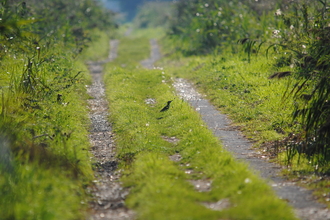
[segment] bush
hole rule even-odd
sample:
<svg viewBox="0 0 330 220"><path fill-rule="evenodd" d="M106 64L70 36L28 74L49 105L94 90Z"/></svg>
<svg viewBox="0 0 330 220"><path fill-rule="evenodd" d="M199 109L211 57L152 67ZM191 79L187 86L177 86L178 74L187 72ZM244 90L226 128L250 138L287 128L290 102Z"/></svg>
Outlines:
<svg viewBox="0 0 330 220"><path fill-rule="evenodd" d="M330 106L328 102L330 98L330 82L329 77L330 71L329 67L330 45L330 30L329 25L330 19L328 5L322 1L316 1L314 2L305 2L301 4L292 4L292 10L284 12L278 11L278 16L282 19L284 24L282 28L278 30L276 42L271 46L276 53L281 55L282 60L286 60L286 64L291 66L294 73L294 82L298 82L293 87L287 91L287 95L292 95L296 101L295 108L293 115L294 120L298 118L302 120L302 132L300 135L301 139L299 144L295 142L288 147L299 153L305 154L311 160L316 164L321 163L326 163L330 158Z"/></svg>
<svg viewBox="0 0 330 220"><path fill-rule="evenodd" d="M177 43L178 47L177 48L186 54L207 53L211 53L214 49L224 47L233 47L234 51L238 49L234 46L239 39L251 38L252 39L257 38L263 40L270 34L266 31L268 27L266 21L270 21L273 20L270 15L265 12L260 16L258 15L261 7L256 7L251 3L248 4L244 1L233 1L213 0L206 2L199 0L184 1L182 0L175 4L175 19L172 20L169 35Z"/></svg>

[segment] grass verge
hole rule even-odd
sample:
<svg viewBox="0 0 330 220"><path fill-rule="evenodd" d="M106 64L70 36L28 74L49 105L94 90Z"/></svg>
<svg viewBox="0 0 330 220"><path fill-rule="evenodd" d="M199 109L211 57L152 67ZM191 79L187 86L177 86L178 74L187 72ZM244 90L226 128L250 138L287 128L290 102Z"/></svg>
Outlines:
<svg viewBox="0 0 330 220"><path fill-rule="evenodd" d="M291 97L283 98L284 94L289 91L295 83L293 79L268 79L274 72L285 71L289 69L277 68L273 65L274 59L267 59L263 56L253 57L253 61L249 63L246 58L247 55L227 53L218 54L201 57L201 56L185 58L177 54L163 60L159 65L168 67L167 72L174 77L180 77L188 79L193 82L200 92L207 95L208 99L224 113L228 114L236 126L240 128L248 138L255 142L255 146L261 151L286 167L283 174L293 180L298 182L303 186L314 190L320 201L329 205L330 198L329 191L326 186L330 183L329 178L324 174L329 170L328 166L316 165L312 166L308 159L301 155L295 155L290 163L287 163L287 156L291 153L287 149L285 139L289 136L293 137L301 129L301 125L298 120L293 121L291 116L295 103Z"/></svg>
<svg viewBox="0 0 330 220"><path fill-rule="evenodd" d="M176 96L171 84L170 74L161 69L149 70L140 68L137 62L144 56L135 56L136 53L131 51L148 51L147 47L143 46L148 39L141 41L130 38L121 42L125 46L119 47L119 61L107 65L105 78L111 114L110 118L116 135L117 151L118 157L122 159L126 174L122 179L126 187L131 187L130 195L127 200L128 206L137 211L138 219L277 219L295 219L291 209L286 203L275 196L273 191L265 182L249 171L246 164L235 161L229 153L222 149L221 144L206 127L196 112L186 103ZM199 179L212 182L211 190L207 192L197 192L188 180ZM226 201L227 206L217 211L206 208L202 203ZM165 112L159 112L168 100L174 100L170 109ZM178 153L183 157L180 162L170 161L169 156ZM130 60L130 65L121 67L122 60ZM172 137L178 141L172 142L167 140Z"/></svg>
<svg viewBox="0 0 330 220"><path fill-rule="evenodd" d="M9 76L1 80L0 121L0 213L1 219L41 219L45 220L60 219L81 219L85 218L87 206L87 196L85 190L86 185L92 180L93 176L90 159L88 133L89 122L86 102L87 97L85 85L90 81L87 68L81 61L73 60L71 54L58 44L56 48L46 51L40 55L40 59L35 57L31 59L24 57L13 59L8 58L2 63L1 76Z"/></svg>

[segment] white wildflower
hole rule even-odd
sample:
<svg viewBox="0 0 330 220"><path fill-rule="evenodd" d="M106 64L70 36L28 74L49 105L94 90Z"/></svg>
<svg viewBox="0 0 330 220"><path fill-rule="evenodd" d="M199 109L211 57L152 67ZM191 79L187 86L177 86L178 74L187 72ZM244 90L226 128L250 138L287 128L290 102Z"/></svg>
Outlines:
<svg viewBox="0 0 330 220"><path fill-rule="evenodd" d="M244 181L244 183L246 183L247 184L252 182L252 180L248 178L247 177Z"/></svg>
<svg viewBox="0 0 330 220"><path fill-rule="evenodd" d="M278 34L280 34L280 30L273 30L272 34L273 32L273 37L276 38L280 38L282 37Z"/></svg>
<svg viewBox="0 0 330 220"><path fill-rule="evenodd" d="M276 16L278 16L282 15L282 11L279 9L277 9L275 13Z"/></svg>

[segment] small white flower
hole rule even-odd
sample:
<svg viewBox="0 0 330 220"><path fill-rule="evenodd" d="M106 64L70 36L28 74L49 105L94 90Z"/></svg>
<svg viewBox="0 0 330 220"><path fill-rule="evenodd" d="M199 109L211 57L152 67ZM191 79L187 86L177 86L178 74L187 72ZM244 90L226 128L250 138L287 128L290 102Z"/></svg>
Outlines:
<svg viewBox="0 0 330 220"><path fill-rule="evenodd" d="M292 26L291 24L290 29L293 30L294 28L293 24Z"/></svg>
<svg viewBox="0 0 330 220"><path fill-rule="evenodd" d="M282 37L278 34L280 34L280 30L273 30L272 34L273 32L273 37L276 38L280 38Z"/></svg>
<svg viewBox="0 0 330 220"><path fill-rule="evenodd" d="M244 183L246 183L247 184L252 182L252 180L248 178L247 177L244 181Z"/></svg>
<svg viewBox="0 0 330 220"><path fill-rule="evenodd" d="M306 49L306 45L302 45L302 48Z"/></svg>
<svg viewBox="0 0 330 220"><path fill-rule="evenodd" d="M195 31L199 33L200 31L200 29L195 29L197 30Z"/></svg>
<svg viewBox="0 0 330 220"><path fill-rule="evenodd" d="M208 7L210 5L207 3L206 2L205 7Z"/></svg>
<svg viewBox="0 0 330 220"><path fill-rule="evenodd" d="M275 13L276 16L278 16L282 15L282 11L279 9L277 9Z"/></svg>
<svg viewBox="0 0 330 220"><path fill-rule="evenodd" d="M200 14L198 13L196 13L196 16L200 16Z"/></svg>

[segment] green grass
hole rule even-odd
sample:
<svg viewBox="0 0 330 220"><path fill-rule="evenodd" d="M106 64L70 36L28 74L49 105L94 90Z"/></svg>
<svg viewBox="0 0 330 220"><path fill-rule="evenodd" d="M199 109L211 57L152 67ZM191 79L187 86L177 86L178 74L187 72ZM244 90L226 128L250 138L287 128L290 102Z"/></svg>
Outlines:
<svg viewBox="0 0 330 220"><path fill-rule="evenodd" d="M286 134L292 131L291 113L293 109L293 103L291 99L283 100L283 95L291 82L285 79L280 80L274 79L267 79L275 70L271 68L271 61L259 56L258 61L249 63L239 55L232 55L231 58L225 56L219 56L197 57L185 59L181 58L181 68L171 62L172 60L163 62L159 65L175 66L169 68L170 74L179 77L187 78L196 84L198 89L209 97L213 104L220 108L224 113L228 113L235 122L244 130L248 137L258 141L261 143L282 138Z"/></svg>
<svg viewBox="0 0 330 220"><path fill-rule="evenodd" d="M295 82L293 78L273 79L267 79L274 72L290 70L283 68L277 68L273 67L274 57L267 59L261 55L257 57L252 57L252 62L248 63L246 59L246 55L238 54L232 54L228 52L221 54L184 58L178 54L174 54L158 63L161 66L166 66L167 72L174 77L182 77L190 80L201 93L205 94L212 103L233 120L234 125L238 126L244 133L249 138L254 142L254 147L259 147L268 146L276 141L280 141L276 147L268 148L260 148L261 151L271 154L281 152L276 161L287 167L282 174L294 181L298 181L300 185L312 189L321 202L330 205L327 186L330 180L322 174L330 168L321 164L313 165L305 156L296 154L288 165L285 141L281 146L281 141L292 134L298 134L301 129L301 125L298 120L292 121L292 114L294 107L294 102L292 97L283 98L284 94L292 88Z"/></svg>
<svg viewBox="0 0 330 220"><path fill-rule="evenodd" d="M133 29L132 34L133 38L142 38L147 36L148 39L159 39L166 35L166 30L162 27L154 27L156 28L152 28L140 29L142 28L137 29Z"/></svg>
<svg viewBox="0 0 330 220"><path fill-rule="evenodd" d="M115 59L113 63L120 67L129 68L133 68L140 65L138 62L149 58L150 56L149 48L150 48L149 44L149 40L147 38L139 37L133 37L131 38L124 38L120 39L120 43L118 49L118 58Z"/></svg>
<svg viewBox="0 0 330 220"><path fill-rule="evenodd" d="M119 61L107 65L105 80L111 113L110 117L116 137L117 151L118 157L123 161L121 165L125 170L125 175L122 179L124 185L131 188L126 204L137 212L138 219L291 219L295 219L291 209L286 203L275 196L273 191L265 182L248 170L247 165L243 163L235 161L231 155L222 148L221 144L206 127L198 114L185 102L176 96L172 86L171 74L166 70L146 70L135 66L142 56L133 56L128 46L123 46L119 51ZM210 192L198 193L188 181L190 179L205 179L212 180L212 188ZM231 202L229 207L221 211L215 211L208 209L200 203L205 202L215 202L223 199L227 199ZM126 39L121 42L130 45L137 45L144 44L147 40ZM181 161L177 163L170 161L169 156L179 152L183 156ZM124 59L131 60L131 56L136 62L125 68L118 66ZM170 109L163 113L159 112L168 100L174 100ZM174 137L178 139L177 143L166 142L165 137ZM186 169L194 170L192 175L185 174ZM150 105L145 102L150 98L156 102ZM139 51L146 51L148 47L140 47Z"/></svg>
<svg viewBox="0 0 330 220"><path fill-rule="evenodd" d="M82 186L80 180L72 180L70 171L64 171L60 169L46 167L35 164L28 163L24 165L15 165L15 172L11 174L6 173L2 173L0 179L0 192L1 198L0 202L1 210L1 219L20 219L24 220L41 219L83 219L86 213L87 200Z"/></svg>
<svg viewBox="0 0 330 220"><path fill-rule="evenodd" d="M110 41L109 36L105 31L97 30L99 29L95 29L91 31L92 40L89 45L89 46L84 49L83 52L80 57L82 60L93 61L106 60L104 59L108 58L110 45L109 44Z"/></svg>
<svg viewBox="0 0 330 220"><path fill-rule="evenodd" d="M46 60L50 57L57 62L39 62L35 57L34 63L28 70L30 79L37 83L25 84L21 77L25 74L27 59L23 57L16 59L7 58L6 62L2 63L1 76L6 76L9 71L9 77L3 77L2 81L0 105L0 141L1 152L10 149L10 154L2 155L0 165L0 213L1 219L42 219L46 220L59 219L82 219L86 217L87 202L88 198L84 188L94 178L90 159L88 134L89 122L86 100L87 98L85 85L89 83L90 77L86 67L80 60L73 60L71 54L58 44L57 48L50 49L41 54L41 58Z"/></svg>

